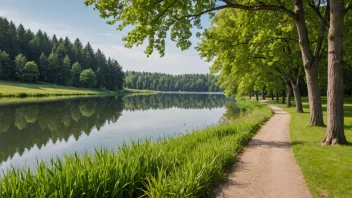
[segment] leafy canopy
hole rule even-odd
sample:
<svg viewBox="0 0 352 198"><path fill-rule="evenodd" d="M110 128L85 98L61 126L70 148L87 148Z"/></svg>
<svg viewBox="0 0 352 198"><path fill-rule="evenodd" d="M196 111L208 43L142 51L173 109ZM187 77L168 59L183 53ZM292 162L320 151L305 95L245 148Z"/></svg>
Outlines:
<svg viewBox="0 0 352 198"><path fill-rule="evenodd" d="M95 9L99 11L101 17L109 20L108 24L113 25L117 24L117 29L120 30L133 26L134 29L130 31L127 36L122 39L126 42L125 46L129 48L143 44L143 40L149 40L145 52L148 55L152 54L154 49L157 49L162 57L165 53L165 39L169 32L171 40L176 42L178 47L183 50L188 49L191 45L190 37L192 36L191 28L195 27L202 29L201 16L206 14L212 17L216 11L226 8L232 8L250 10L270 10L283 12L293 18L295 14L292 11L292 1L286 0L282 1L272 0L266 0L263 2L253 0L245 1L217 0L85 0L85 5L94 5Z"/></svg>
<svg viewBox="0 0 352 198"><path fill-rule="evenodd" d="M286 79L290 77L299 77L302 63L295 29L289 18L282 14L272 15L267 12L249 12L231 9L226 9L219 12L214 18L210 27L206 30L201 39L201 43L195 48L200 52L200 56L204 58L209 62L214 62L211 69L213 73L220 72L220 83L221 87L226 87L226 93L229 95L235 93L239 95L246 94L254 90L261 90L266 87L277 91L283 87L279 86ZM259 24L265 29L258 29Z"/></svg>

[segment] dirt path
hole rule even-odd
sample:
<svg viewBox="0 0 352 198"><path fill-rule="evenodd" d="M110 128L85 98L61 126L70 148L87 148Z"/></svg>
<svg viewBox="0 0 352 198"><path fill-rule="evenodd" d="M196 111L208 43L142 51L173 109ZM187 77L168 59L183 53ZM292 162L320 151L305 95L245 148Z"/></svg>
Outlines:
<svg viewBox="0 0 352 198"><path fill-rule="evenodd" d="M239 157L239 161L234 165L233 172L229 177L229 181L216 190L217 197L222 198L232 197L241 198L250 197L271 198L301 198L312 197L307 188L299 167L296 163L291 148L289 138L289 131L290 115L282 109L272 105L268 105L276 112L273 116L259 131L250 142L244 151Z"/></svg>

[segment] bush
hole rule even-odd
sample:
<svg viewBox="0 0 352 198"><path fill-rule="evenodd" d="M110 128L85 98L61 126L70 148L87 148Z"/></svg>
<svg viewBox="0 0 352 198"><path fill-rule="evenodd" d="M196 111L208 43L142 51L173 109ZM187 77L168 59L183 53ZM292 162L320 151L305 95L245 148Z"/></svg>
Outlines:
<svg viewBox="0 0 352 198"><path fill-rule="evenodd" d="M85 87L92 88L96 86L96 76L93 70L91 69L86 69L82 71L80 75L80 82L83 87Z"/></svg>
<svg viewBox="0 0 352 198"><path fill-rule="evenodd" d="M23 71L23 77L25 81L30 82L37 82L39 78L40 72L39 74L39 70L35 62L33 61L31 61L26 63Z"/></svg>

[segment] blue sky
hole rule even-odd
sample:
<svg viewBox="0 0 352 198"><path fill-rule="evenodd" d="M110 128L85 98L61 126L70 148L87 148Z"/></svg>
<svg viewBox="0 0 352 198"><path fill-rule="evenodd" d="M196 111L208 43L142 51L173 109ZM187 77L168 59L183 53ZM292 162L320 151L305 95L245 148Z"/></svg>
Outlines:
<svg viewBox="0 0 352 198"><path fill-rule="evenodd" d="M167 40L166 56L160 58L159 54L154 54L149 58L143 53L144 49L143 47L128 49L123 47L122 37L128 32L122 32L116 31L114 26L107 25L104 19L99 18L99 13L91 7L87 7L83 4L83 0L0 0L0 16L6 17L17 24L22 23L25 27L30 29L35 32L40 29L46 32L51 36L55 34L59 37L68 37L72 40L78 37L84 44L89 41L95 49L100 48L105 54L118 60L125 70L130 70L154 72L162 72L174 74L191 73L209 73L209 64L200 59L197 52L192 48L183 52L171 41ZM195 45L199 41L194 37L192 40Z"/></svg>

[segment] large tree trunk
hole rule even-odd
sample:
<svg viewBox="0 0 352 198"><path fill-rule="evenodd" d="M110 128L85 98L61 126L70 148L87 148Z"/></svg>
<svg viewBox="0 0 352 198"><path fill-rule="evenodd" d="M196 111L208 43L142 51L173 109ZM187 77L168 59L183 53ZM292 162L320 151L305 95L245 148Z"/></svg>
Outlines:
<svg viewBox="0 0 352 198"><path fill-rule="evenodd" d="M320 94L320 90L318 80L318 74L317 70L318 64L318 60L319 56L315 57L313 55L309 40L308 35L307 29L305 21L303 6L303 0L294 0L294 11L297 16L295 20L296 25L299 38L299 43L302 55L302 58L306 76L307 87L308 91L309 104L310 108L310 126L324 126L323 120L322 107ZM320 51L320 46L316 49L318 56Z"/></svg>
<svg viewBox="0 0 352 198"><path fill-rule="evenodd" d="M256 92L255 90L256 101L259 101L258 94L257 90Z"/></svg>
<svg viewBox="0 0 352 198"><path fill-rule="evenodd" d="M278 104L279 100L279 95L276 91L276 101Z"/></svg>
<svg viewBox="0 0 352 198"><path fill-rule="evenodd" d="M274 94L272 89L271 92L271 99L274 100Z"/></svg>
<svg viewBox="0 0 352 198"><path fill-rule="evenodd" d="M251 96L252 96L250 91L249 96L250 101L251 100Z"/></svg>
<svg viewBox="0 0 352 198"><path fill-rule="evenodd" d="M263 88L262 93L262 99L265 100L265 88Z"/></svg>
<svg viewBox="0 0 352 198"><path fill-rule="evenodd" d="M344 89L343 86L343 53L342 55L344 20L344 12L345 7L344 4L344 0L330 0L330 25L328 39L328 94L327 113L328 111L327 122L328 120L327 127L326 136L324 140L324 144L333 144L346 143L347 141L344 132L344 109L343 105L344 101L343 94Z"/></svg>
<svg viewBox="0 0 352 198"><path fill-rule="evenodd" d="M285 91L286 90L282 89L282 104L285 104Z"/></svg>
<svg viewBox="0 0 352 198"><path fill-rule="evenodd" d="M287 102L286 106L289 107L291 107L291 102L292 88L289 82L287 81L284 83L286 84L287 92Z"/></svg>
<svg viewBox="0 0 352 198"><path fill-rule="evenodd" d="M296 83L291 80L290 81L293 91L296 105L296 112L301 113L305 112L303 110L303 108L301 96L299 85L299 84L298 80Z"/></svg>

